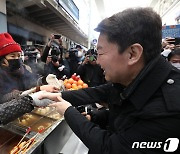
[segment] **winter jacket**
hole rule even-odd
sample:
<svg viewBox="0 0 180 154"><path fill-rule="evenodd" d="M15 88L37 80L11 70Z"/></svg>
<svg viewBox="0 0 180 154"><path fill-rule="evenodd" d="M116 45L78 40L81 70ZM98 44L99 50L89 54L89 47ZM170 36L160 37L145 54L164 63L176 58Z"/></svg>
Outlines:
<svg viewBox="0 0 180 154"><path fill-rule="evenodd" d="M179 98L180 90L180 71L174 67L161 57L158 57L150 62L140 73L132 83L127 87L117 84L107 84L95 88L91 88L75 91L68 91L62 92L62 97L73 105L76 106L84 104L89 104L100 101L107 102L109 106L108 116L102 116L106 122L106 129L101 129L98 125L93 122L90 122L83 116L72 106L65 111L64 117L71 128L89 149L89 154L139 154L143 153L148 154L159 154L164 153L169 147L171 138L180 138L180 96ZM175 152L173 153L178 153L179 148Z"/></svg>
<svg viewBox="0 0 180 154"><path fill-rule="evenodd" d="M96 64L97 65L87 64L83 64L79 65L79 66L77 70L77 74L80 75L81 79L86 83L87 83L89 87L97 86L102 84L105 83L104 74L103 76L103 71L100 66Z"/></svg>
<svg viewBox="0 0 180 154"><path fill-rule="evenodd" d="M10 72L7 71L2 68L0 68L0 99L6 94L14 91L15 90L24 91L36 86L37 85L38 75L34 74L30 72L24 67L23 66L23 71L25 72L20 75L15 75Z"/></svg>
<svg viewBox="0 0 180 154"><path fill-rule="evenodd" d="M0 124L7 124L9 122L14 120L18 117L19 117L28 112L31 112L34 108L32 104L32 98L30 96L20 97L21 96L17 97L9 101L5 102L1 104L0 105Z"/></svg>

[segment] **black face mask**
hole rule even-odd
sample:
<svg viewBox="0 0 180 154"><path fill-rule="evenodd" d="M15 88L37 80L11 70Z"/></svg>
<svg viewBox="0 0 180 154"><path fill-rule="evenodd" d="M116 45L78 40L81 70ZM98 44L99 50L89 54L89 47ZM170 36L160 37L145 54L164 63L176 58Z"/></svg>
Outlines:
<svg viewBox="0 0 180 154"><path fill-rule="evenodd" d="M8 67L9 71L15 71L19 69L22 65L22 60L20 59L9 59L8 61L7 59L9 66Z"/></svg>

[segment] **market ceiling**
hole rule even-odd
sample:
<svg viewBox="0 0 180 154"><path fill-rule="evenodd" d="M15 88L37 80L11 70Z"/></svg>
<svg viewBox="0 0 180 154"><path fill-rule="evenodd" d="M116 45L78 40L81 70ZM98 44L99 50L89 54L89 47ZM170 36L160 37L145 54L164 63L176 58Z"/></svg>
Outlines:
<svg viewBox="0 0 180 154"><path fill-rule="evenodd" d="M87 46L88 42L88 38L86 34L82 31L77 23L71 16L69 16L67 12L62 8L53 0L20 0L22 1L16 0L6 0L11 3L7 5L7 10L13 11L17 11L18 10L20 15L25 16L27 17L24 17L29 19L27 20L31 20L39 25L41 25L51 29L56 32L61 34L74 41L85 46ZM12 7L8 5L13 5L14 3L15 7Z"/></svg>

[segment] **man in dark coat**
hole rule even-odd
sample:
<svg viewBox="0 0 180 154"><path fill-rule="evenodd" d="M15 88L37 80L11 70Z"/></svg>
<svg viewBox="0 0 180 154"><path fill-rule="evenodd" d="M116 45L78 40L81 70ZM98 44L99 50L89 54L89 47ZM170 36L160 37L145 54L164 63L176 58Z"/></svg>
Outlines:
<svg viewBox="0 0 180 154"><path fill-rule="evenodd" d="M89 88L76 91L66 91L61 93L62 98L58 97L58 102L50 105L56 107L59 113L63 114L67 122L76 135L78 136L89 149L89 153L94 154L139 154L143 153L150 154L159 154L167 152L179 153L178 147L180 136L180 75L180 71L167 62L165 59L160 56L161 46L162 25L160 16L150 8L136 8L125 10L110 17L103 20L96 29L100 34L97 47L98 53L97 62L103 68L106 80L113 82L94 88ZM106 102L109 108L92 116L90 122L73 107L83 104L89 104L100 101Z"/></svg>

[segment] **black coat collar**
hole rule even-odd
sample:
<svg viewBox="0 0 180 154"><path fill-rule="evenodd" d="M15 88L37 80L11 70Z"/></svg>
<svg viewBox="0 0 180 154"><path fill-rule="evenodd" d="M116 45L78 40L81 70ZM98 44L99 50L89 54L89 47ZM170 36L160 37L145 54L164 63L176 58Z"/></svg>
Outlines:
<svg viewBox="0 0 180 154"><path fill-rule="evenodd" d="M143 106L148 100L159 88L167 78L172 68L171 64L168 62L162 57L157 57L148 64L139 74L131 84L127 87L126 87L122 93L120 93L120 97L122 100L126 100L127 99L131 101L137 109L141 109Z"/></svg>

